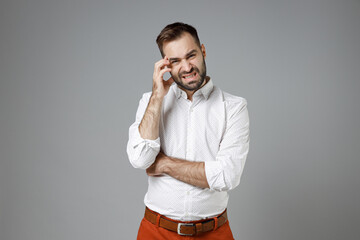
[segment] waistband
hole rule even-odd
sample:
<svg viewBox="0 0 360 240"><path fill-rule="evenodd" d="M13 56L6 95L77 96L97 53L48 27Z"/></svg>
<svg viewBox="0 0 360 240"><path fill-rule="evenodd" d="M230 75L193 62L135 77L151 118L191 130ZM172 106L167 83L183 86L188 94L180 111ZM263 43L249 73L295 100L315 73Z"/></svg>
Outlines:
<svg viewBox="0 0 360 240"><path fill-rule="evenodd" d="M215 217L207 219L196 221L188 221L184 222L168 218L158 213L153 211L146 207L144 216L147 220L155 225L184 236L192 236L211 231L214 231L221 226L227 222L227 210Z"/></svg>

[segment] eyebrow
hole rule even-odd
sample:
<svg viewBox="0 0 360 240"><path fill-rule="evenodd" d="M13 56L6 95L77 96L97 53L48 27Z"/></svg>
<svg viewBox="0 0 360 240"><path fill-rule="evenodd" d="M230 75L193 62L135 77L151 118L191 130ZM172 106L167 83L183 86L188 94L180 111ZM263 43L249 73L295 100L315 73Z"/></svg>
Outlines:
<svg viewBox="0 0 360 240"><path fill-rule="evenodd" d="M186 54L186 58L193 54L197 52L197 51L198 50L194 49L192 50ZM181 58L174 57L176 58L169 58L169 61L179 60Z"/></svg>

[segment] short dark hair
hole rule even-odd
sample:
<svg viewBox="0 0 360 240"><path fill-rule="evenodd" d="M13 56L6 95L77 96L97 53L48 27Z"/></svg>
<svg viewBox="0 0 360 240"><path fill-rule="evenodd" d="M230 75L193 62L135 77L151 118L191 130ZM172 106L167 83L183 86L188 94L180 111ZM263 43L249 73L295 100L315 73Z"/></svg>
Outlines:
<svg viewBox="0 0 360 240"><path fill-rule="evenodd" d="M190 34L198 45L200 48L200 41L198 36L197 31L193 26L180 22L176 22L166 26L160 33L157 38L156 41L162 56L164 56L163 50L163 46L165 42L167 42L175 40L181 37L186 32Z"/></svg>

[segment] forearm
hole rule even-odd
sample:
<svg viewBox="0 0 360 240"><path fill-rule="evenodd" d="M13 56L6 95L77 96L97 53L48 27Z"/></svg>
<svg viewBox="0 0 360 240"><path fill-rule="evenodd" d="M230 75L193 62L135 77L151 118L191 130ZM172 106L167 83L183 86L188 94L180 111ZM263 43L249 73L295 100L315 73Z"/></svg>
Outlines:
<svg viewBox="0 0 360 240"><path fill-rule="evenodd" d="M204 162L193 162L185 160L175 158L167 156L161 152L157 156L155 161L146 171L149 176L161 176L162 174L166 174L172 177L181 181L198 187L205 188L209 188L209 184L208 184L205 172L205 166Z"/></svg>
<svg viewBox="0 0 360 240"><path fill-rule="evenodd" d="M159 136L159 127L163 97L158 97L154 95L152 95L142 120L139 126L139 132L142 138L147 139L154 140L158 138Z"/></svg>
<svg viewBox="0 0 360 240"><path fill-rule="evenodd" d="M170 72L171 70L168 66L170 63L167 57L164 58L155 63L154 67L153 80L153 85L152 94L142 120L139 126L139 130L141 137L145 139L154 140L159 137L159 127L161 112L162 103L165 96L168 92L174 80L171 78L166 81L163 79L163 75L167 72Z"/></svg>
<svg viewBox="0 0 360 240"><path fill-rule="evenodd" d="M205 172L205 166L204 162L194 162L173 158L169 157L170 160L168 162L165 167L164 172L165 173L174 178L186 183L202 188L209 188Z"/></svg>

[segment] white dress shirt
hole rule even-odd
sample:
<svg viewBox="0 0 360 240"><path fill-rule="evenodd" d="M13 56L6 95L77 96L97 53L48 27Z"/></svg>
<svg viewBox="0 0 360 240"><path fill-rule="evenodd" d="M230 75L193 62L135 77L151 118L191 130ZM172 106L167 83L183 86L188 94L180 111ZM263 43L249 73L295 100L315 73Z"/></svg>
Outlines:
<svg viewBox="0 0 360 240"><path fill-rule="evenodd" d="M222 91L213 84L210 79L202 88L195 92L191 101L187 99L187 94L175 84L172 85L164 99L161 113L159 138L155 140L143 139L140 135L138 128L147 107L152 92L145 93L140 101L135 121L130 127L127 151L130 162L136 168L145 169L152 165L161 148L165 155L190 161L205 162L205 172L210 189L205 189L182 182L167 175L159 177L148 177L148 189L144 201L146 206L152 210L173 219L187 221L203 219L215 216L226 209L228 201L228 191L236 187L239 183L249 149L249 120L246 99L231 95Z"/></svg>

